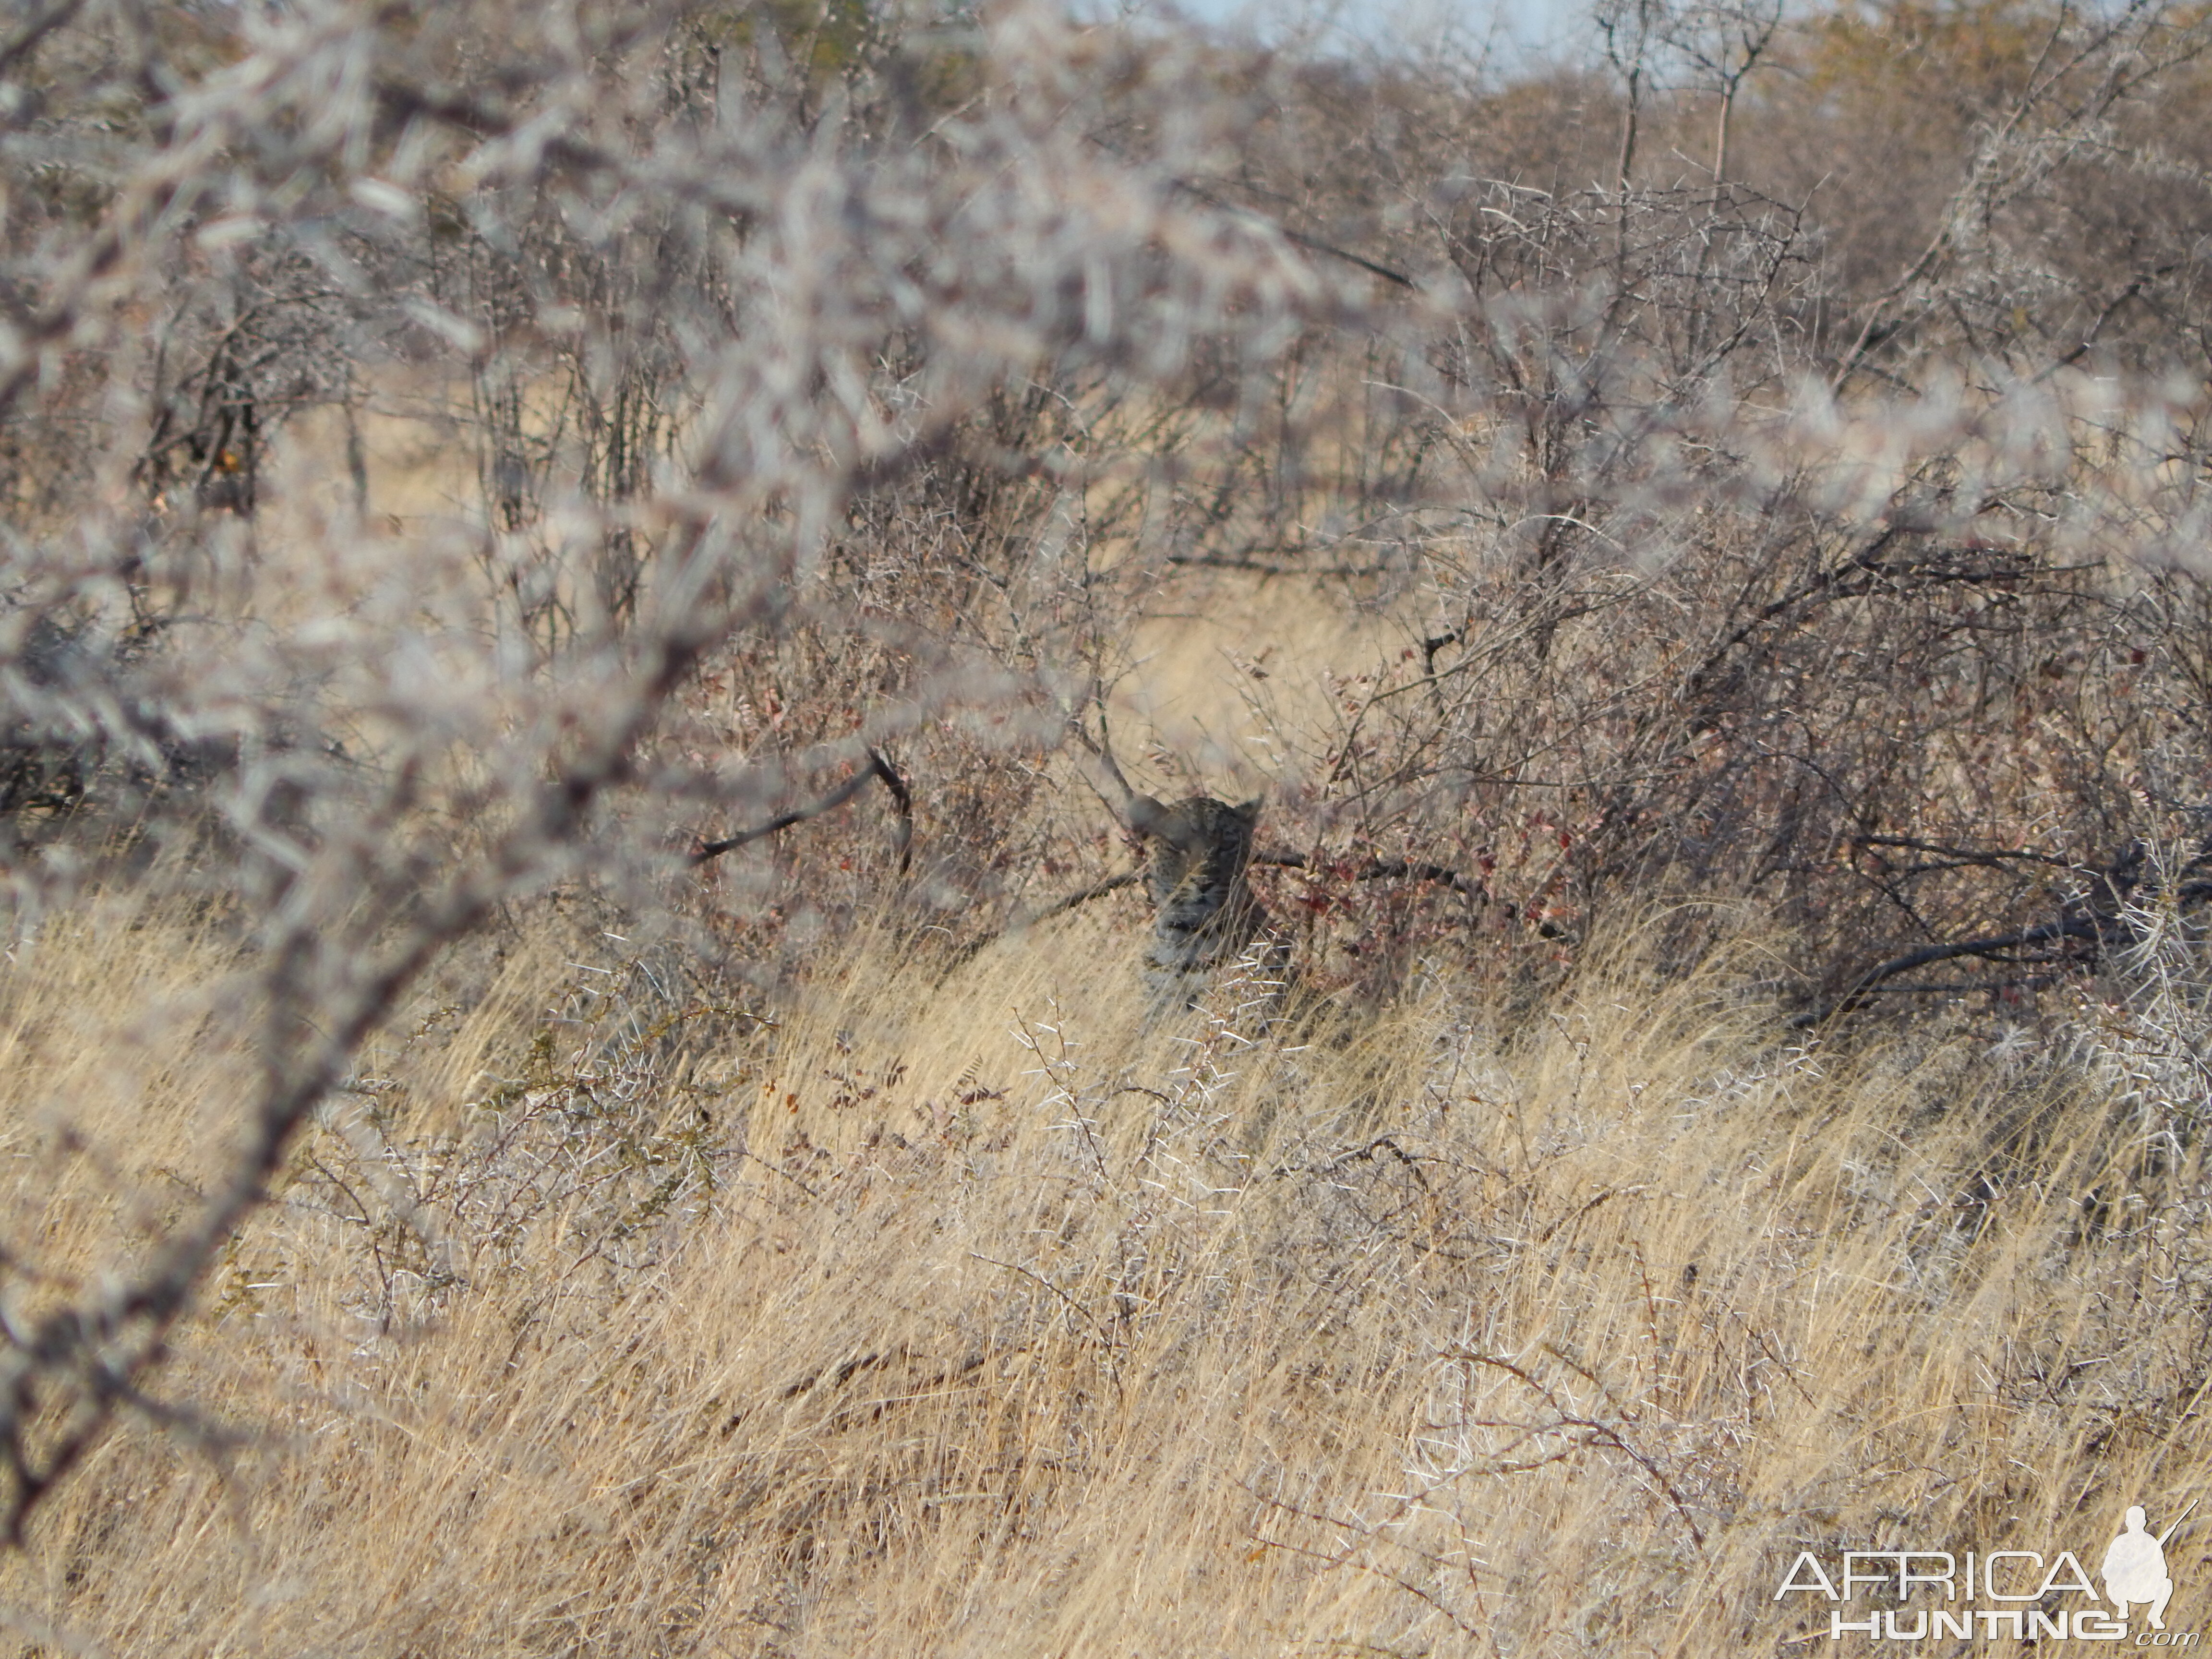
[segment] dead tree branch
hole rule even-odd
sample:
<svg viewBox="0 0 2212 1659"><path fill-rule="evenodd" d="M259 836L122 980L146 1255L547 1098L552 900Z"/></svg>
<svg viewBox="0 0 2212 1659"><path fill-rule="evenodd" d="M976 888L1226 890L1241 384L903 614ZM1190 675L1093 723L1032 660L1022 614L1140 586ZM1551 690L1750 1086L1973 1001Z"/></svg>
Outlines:
<svg viewBox="0 0 2212 1659"><path fill-rule="evenodd" d="M903 876L909 871L913 831L913 805L910 789L904 779L879 750L872 746L866 749L867 764L811 805L781 814L765 823L700 846L689 857L695 866L839 808L851 800L873 779L881 781L891 794L899 818L898 837L899 873Z"/></svg>

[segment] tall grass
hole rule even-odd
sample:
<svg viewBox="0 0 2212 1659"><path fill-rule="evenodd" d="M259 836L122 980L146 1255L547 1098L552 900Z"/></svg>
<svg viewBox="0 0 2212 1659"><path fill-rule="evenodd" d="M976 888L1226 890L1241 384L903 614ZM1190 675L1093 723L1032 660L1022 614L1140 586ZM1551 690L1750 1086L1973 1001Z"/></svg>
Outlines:
<svg viewBox="0 0 2212 1659"><path fill-rule="evenodd" d="M1686 975L1651 972L1649 931L1627 937L1510 1030L1441 978L1373 1019L1240 1030L1232 1018L1144 1029L1129 943L1103 913L1006 942L947 975L866 937L804 1002L743 1043L695 1046L647 963L515 957L476 1015L419 1032L373 1095L374 1136L313 1130L178 1340L161 1395L37 1514L30 1548L0 1562L6 1616L42 1650L301 1654L1647 1652L1773 1650L1826 1626L1772 1593L1800 1548L2100 1549L2127 1502L2161 1503L2209 1474L2186 1430L2206 1379L2197 1153L2160 1150L2175 1105L2128 1094L2087 1049L2063 1061L1955 1033L1808 1050L1752 998L1753 940ZM219 1115L238 1039L189 1027L222 946L202 921L117 915L21 956L4 975L15 1219L51 1261L82 1259L192 1177L204 1115ZM167 1092L93 1087L70 1055L165 1053ZM377 1165L420 1200L417 1237L371 1195ZM2185 1535L2173 1557L2185 1599L2203 1565ZM129 1149L70 1163L30 1142Z"/></svg>

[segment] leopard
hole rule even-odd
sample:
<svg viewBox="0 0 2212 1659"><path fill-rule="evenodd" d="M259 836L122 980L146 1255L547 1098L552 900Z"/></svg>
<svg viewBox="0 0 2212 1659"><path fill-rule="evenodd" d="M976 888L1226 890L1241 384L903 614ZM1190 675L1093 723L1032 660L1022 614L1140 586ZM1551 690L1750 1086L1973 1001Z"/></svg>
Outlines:
<svg viewBox="0 0 2212 1659"><path fill-rule="evenodd" d="M1288 950L1275 936L1271 920L1248 881L1261 799L1234 805L1203 794L1168 805L1132 790L1125 803L1125 822L1146 844L1145 884L1154 910L1152 936L1143 955L1143 981L1152 1016L1190 1009L1225 970L1245 966L1249 982L1263 992L1261 1000L1278 1000L1288 969Z"/></svg>

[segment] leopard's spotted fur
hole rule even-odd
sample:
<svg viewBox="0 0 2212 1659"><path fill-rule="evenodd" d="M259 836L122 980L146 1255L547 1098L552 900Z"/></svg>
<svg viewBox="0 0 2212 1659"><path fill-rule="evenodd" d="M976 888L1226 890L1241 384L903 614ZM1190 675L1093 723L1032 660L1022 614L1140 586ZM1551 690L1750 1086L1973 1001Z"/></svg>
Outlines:
<svg viewBox="0 0 2212 1659"><path fill-rule="evenodd" d="M1202 796L1165 806L1148 796L1136 795L1129 806L1129 823L1149 842L1146 883L1155 909L1153 937L1145 953L1145 981L1156 1011L1189 1006L1213 975L1241 960L1252 959L1263 972L1281 973L1288 952L1271 938L1269 917L1254 896L1248 878L1260 800L1233 805Z"/></svg>

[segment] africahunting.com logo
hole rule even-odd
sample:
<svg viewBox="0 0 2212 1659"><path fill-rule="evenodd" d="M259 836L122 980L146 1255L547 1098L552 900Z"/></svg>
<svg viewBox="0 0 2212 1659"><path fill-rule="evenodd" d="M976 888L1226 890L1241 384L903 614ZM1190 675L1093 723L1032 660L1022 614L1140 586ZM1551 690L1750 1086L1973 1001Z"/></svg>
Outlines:
<svg viewBox="0 0 2212 1659"><path fill-rule="evenodd" d="M1826 1561L1811 1550L1800 1553L1774 1593L1778 1602L1804 1594L1828 1601L1830 1640L1856 1635L1880 1640L1908 1641L1981 1638L1986 1640L2126 1642L2139 1647L2194 1647L2200 1632L2167 1630L2165 1617L2174 1590L2165 1548L2197 1504L2194 1498L2161 1532L2151 1534L2145 1508L2131 1505L2101 1559L2102 1595L2075 1552L1996 1551L1983 1554L1909 1549L1848 1552ZM1862 1601L1897 1601L1898 1607L1854 1606Z"/></svg>

